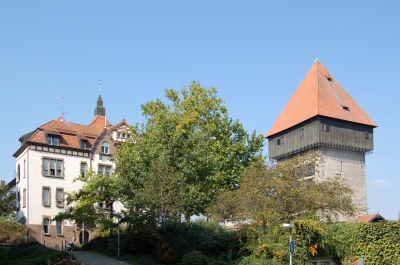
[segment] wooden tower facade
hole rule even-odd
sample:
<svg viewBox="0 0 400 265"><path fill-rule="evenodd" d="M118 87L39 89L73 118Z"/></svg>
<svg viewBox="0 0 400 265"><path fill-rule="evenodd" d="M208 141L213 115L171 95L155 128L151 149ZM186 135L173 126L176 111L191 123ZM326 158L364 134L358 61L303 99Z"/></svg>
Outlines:
<svg viewBox="0 0 400 265"><path fill-rule="evenodd" d="M351 186L354 191L354 202L364 209L360 214L367 214L367 206L366 178L365 163L365 155L373 151L373 130L377 125L326 69L320 62L318 56L313 65L265 136L268 140L269 158L279 161L312 149L320 152L324 160L323 164L319 166L317 176L320 180L335 176L339 176L346 180L347 184Z"/></svg>

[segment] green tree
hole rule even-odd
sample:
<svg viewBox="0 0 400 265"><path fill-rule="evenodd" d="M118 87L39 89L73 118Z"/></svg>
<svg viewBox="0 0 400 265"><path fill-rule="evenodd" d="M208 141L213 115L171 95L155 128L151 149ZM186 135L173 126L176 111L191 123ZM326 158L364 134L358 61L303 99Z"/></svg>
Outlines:
<svg viewBox="0 0 400 265"><path fill-rule="evenodd" d="M85 179L77 178L73 181L84 181L86 182L80 190L71 192L67 194L66 202L68 207L57 215L52 219L57 221L66 220L76 221L76 223L80 223L84 222L92 225L99 224L102 229L110 229L110 233L114 225L113 221L114 203L119 200L118 192L119 188L118 182L115 176L99 175L89 171ZM102 207L98 206L102 203Z"/></svg>
<svg viewBox="0 0 400 265"><path fill-rule="evenodd" d="M121 195L125 205L132 209L138 209L138 205L146 208L151 207L165 207L166 203L162 206L151 204L153 199L143 196L150 187L143 184L154 172L154 161L166 166L170 174L168 178L171 183L180 183L180 194L184 194L180 199L183 204L178 206L188 222L190 215L204 213L206 208L220 191L235 189L238 183L252 162L265 160L260 152L263 145L263 136L254 132L250 135L245 131L241 123L230 118L221 98L216 97L216 88L205 89L197 82L192 82L188 89L184 88L180 93L172 89L165 89L165 96L170 102L169 106L158 99L142 105L143 114L148 121L144 124L131 128L137 136L119 148L114 157L117 163L116 173L121 181L123 187ZM154 185L164 185L160 179L154 181ZM177 190L172 190L171 193L176 194Z"/></svg>
<svg viewBox="0 0 400 265"><path fill-rule="evenodd" d="M14 216L16 204L16 196L14 191L10 191L8 187L6 186L0 186L0 217L5 217L10 215Z"/></svg>
<svg viewBox="0 0 400 265"><path fill-rule="evenodd" d="M337 219L342 215L351 217L357 213L357 209L352 200L353 191L344 181L338 177L333 177L326 179L320 179L317 168L320 162L322 162L322 157L316 152L309 152L277 163L271 162L266 164L260 163L256 163L247 173L240 184L240 188L236 191L223 194L217 200L216 204L212 207L214 215L221 216L227 216L233 213L237 215L237 218L246 217L252 218L264 223L266 216L273 214L279 216L282 222L289 222L292 220L302 218L318 218L322 220L331 220ZM230 205L225 205L230 202Z"/></svg>

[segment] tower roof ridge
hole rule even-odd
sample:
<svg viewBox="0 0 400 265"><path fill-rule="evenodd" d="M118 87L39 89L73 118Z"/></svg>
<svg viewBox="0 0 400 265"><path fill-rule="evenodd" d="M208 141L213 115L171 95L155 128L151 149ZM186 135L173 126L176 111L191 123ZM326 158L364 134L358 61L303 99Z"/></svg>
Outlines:
<svg viewBox="0 0 400 265"><path fill-rule="evenodd" d="M349 94L333 77L321 63L317 57L314 63L282 111L269 130L265 137L268 137L292 127L318 115L367 125L377 128L377 125Z"/></svg>

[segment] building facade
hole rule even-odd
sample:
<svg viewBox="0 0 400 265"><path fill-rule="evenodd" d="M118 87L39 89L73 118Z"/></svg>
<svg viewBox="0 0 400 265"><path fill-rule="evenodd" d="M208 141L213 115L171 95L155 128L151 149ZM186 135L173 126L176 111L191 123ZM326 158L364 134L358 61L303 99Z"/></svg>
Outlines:
<svg viewBox="0 0 400 265"><path fill-rule="evenodd" d="M373 130L377 125L326 69L317 58L309 71L265 136L268 140L269 157L278 161L289 158L309 150L316 150L322 155L323 161L316 170L315 178L322 180L335 176L340 176L354 191L353 201L362 209L360 215L367 214L367 198L365 156L373 151Z"/></svg>
<svg viewBox="0 0 400 265"><path fill-rule="evenodd" d="M40 126L35 130L20 137L21 146L14 154L16 161L16 181L17 209L16 216L17 220L25 216L30 236L34 237L40 242L50 246L56 246L60 249L65 242L81 243L90 239L93 233L93 228L67 221L59 222L50 221L60 212L64 210L66 193L81 189L85 182L78 179L84 176L89 168L98 174L111 175L115 165L109 158L113 155L118 145L130 138L130 128L125 120L114 126L106 119L105 110L101 96L99 96L94 113L94 117L90 125L85 125L68 122L62 117L48 122ZM115 204L115 211L121 210L122 206L119 202ZM104 207L100 201L98 207ZM79 180L74 182L74 178Z"/></svg>

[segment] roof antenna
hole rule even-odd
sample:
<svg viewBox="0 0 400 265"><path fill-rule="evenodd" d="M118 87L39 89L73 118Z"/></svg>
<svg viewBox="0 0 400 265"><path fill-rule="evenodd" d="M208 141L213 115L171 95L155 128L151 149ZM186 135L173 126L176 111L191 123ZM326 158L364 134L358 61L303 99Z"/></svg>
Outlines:
<svg viewBox="0 0 400 265"><path fill-rule="evenodd" d="M68 113L69 112L64 112L64 92L68 92L66 91L61 90L63 91L61 91L62 94L61 98L57 98L60 102L61 100L62 105L60 109L59 109L61 112L61 114L60 118L57 119L60 121L65 121L64 116L64 115Z"/></svg>

